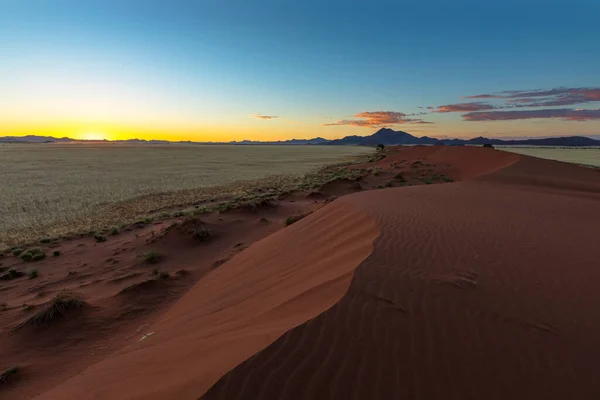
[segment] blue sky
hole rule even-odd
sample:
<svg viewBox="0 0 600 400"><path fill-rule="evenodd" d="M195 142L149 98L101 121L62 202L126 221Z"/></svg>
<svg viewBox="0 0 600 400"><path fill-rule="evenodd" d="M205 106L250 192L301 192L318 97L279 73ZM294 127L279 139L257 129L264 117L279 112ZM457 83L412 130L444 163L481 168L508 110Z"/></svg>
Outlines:
<svg viewBox="0 0 600 400"><path fill-rule="evenodd" d="M278 1L120 1L0 0L0 92L0 134L48 133L75 136L185 138L202 140L261 139L369 134L382 125L430 136L548 136L564 134L600 134L600 98L595 97L600 84L600 23L600 1L430 1L426 2ZM437 112L440 106L480 101L463 97L507 91L547 91L558 87L564 90L548 96L567 96L582 94L582 104L569 104L569 110L584 109L590 112L566 111L558 113L486 115L486 121L456 112ZM510 99L495 98L490 104L503 109L511 105ZM554 110L564 106L536 106L518 111ZM372 118L374 112L397 113Z"/></svg>

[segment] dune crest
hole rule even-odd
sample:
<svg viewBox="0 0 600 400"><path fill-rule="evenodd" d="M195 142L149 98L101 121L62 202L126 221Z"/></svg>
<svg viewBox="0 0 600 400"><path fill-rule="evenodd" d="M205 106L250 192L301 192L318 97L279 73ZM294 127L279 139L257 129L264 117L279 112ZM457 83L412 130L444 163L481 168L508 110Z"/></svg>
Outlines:
<svg viewBox="0 0 600 400"><path fill-rule="evenodd" d="M318 315L339 301L349 287L353 271L370 253L378 232L373 217L340 200L253 245L233 260L223 265L204 278L156 323L140 332L138 342L125 348L54 389L41 395L36 399L167 399L195 399L231 369L269 345L287 331Z"/></svg>

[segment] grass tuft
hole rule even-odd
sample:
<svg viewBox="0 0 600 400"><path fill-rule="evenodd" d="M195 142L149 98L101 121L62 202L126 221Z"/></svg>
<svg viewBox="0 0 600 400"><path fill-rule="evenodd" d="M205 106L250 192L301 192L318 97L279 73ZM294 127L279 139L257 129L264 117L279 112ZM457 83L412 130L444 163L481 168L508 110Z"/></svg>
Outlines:
<svg viewBox="0 0 600 400"><path fill-rule="evenodd" d="M169 273L165 271L160 271L158 274L159 278L162 279L166 279L170 277Z"/></svg>
<svg viewBox="0 0 600 400"><path fill-rule="evenodd" d="M160 255L154 252L151 251L144 254L144 255L146 262L153 264L158 263L160 259Z"/></svg>
<svg viewBox="0 0 600 400"><path fill-rule="evenodd" d="M24 276L24 273L11 268L11 269L8 270L8 272L0 276L0 280L11 280Z"/></svg>
<svg viewBox="0 0 600 400"><path fill-rule="evenodd" d="M297 215L288 216L285 221L285 225L288 226L302 219L307 215L304 214L295 214Z"/></svg>
<svg viewBox="0 0 600 400"><path fill-rule="evenodd" d="M79 309L83 307L85 303L81 299L78 295L68 292L63 292L56 295L50 303L46 307L35 314L25 322L25 325L29 325L37 327L48 325L55 322L59 319L64 317L69 310Z"/></svg>
<svg viewBox="0 0 600 400"><path fill-rule="evenodd" d="M39 275L39 271L36 269L31 269L27 274L29 277L29 279L34 279L38 277Z"/></svg>

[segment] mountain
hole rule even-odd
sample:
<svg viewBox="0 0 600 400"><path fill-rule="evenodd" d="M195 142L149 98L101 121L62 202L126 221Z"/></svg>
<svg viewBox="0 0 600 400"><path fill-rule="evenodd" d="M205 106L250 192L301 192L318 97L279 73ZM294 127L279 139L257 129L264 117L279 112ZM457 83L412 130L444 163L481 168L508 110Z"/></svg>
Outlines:
<svg viewBox="0 0 600 400"><path fill-rule="evenodd" d="M355 145L376 146L377 144L392 145L418 145L416 144L429 145L441 144L450 145L481 145L485 144L500 145L518 145L541 146L600 146L600 140L596 140L586 137L577 136L565 137L558 137L535 139L511 140L491 139L483 137L478 137L466 140L462 139L438 139L425 136L421 137L417 137L403 131L395 131L389 128L383 128L369 136L347 136L341 139L329 141L327 145Z"/></svg>
<svg viewBox="0 0 600 400"><path fill-rule="evenodd" d="M0 137L0 143L36 143L59 142L71 142L75 140L66 137L60 138L56 138L49 136L43 136L27 135L22 137L10 136Z"/></svg>
<svg viewBox="0 0 600 400"><path fill-rule="evenodd" d="M383 128L369 136L347 136L341 139L329 141L327 144L332 145L359 145L376 146L377 144L392 145L403 145L426 144L434 144L438 142L438 140L433 138L425 137L420 138L403 131L395 131L389 128Z"/></svg>

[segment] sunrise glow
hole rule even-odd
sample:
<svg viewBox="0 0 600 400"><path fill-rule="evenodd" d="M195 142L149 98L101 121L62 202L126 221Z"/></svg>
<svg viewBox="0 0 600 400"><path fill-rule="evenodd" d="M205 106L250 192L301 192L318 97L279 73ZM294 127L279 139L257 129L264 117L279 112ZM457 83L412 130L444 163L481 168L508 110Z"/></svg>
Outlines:
<svg viewBox="0 0 600 400"><path fill-rule="evenodd" d="M6 2L0 14L0 35L10 45L0 48L0 136L38 135L93 140L153 139L179 141L278 140L319 137L331 139L352 135L368 135L385 126L424 137L526 137L564 135L600 136L600 90L596 86L600 55L584 49L596 48L595 35L579 31L597 25L594 12L545 9L539 26L532 26L526 12L539 13L539 8L494 6L494 2L480 2L449 20L447 4L391 6L387 11L334 1L323 9L302 2L295 6L271 7L265 3L241 2L232 8L223 2L188 2L175 8L165 2L141 9L132 2L65 2ZM377 21L383 29L358 29L368 20ZM567 21L579 21L570 29L555 30ZM494 16L486 23L471 27L483 15ZM398 12L407 18L401 25L397 22ZM510 20L511 30L503 29Z"/></svg>

